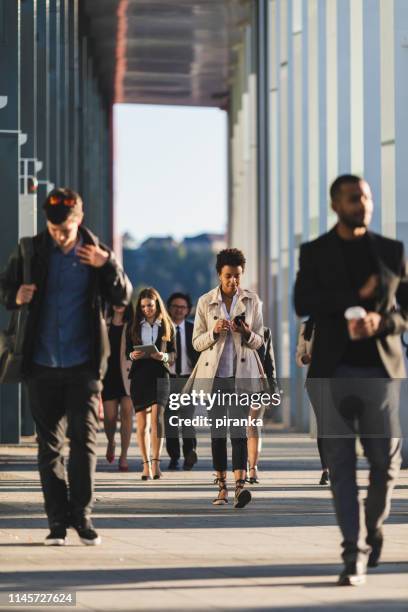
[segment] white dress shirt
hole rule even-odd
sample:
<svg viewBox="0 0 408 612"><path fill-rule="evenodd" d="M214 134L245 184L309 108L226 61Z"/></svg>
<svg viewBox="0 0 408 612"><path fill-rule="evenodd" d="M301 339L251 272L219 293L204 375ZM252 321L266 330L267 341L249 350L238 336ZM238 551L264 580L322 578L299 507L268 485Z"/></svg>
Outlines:
<svg viewBox="0 0 408 612"><path fill-rule="evenodd" d="M236 351L233 339L233 333L230 329L227 333L225 342L218 366L216 377L225 378L229 378L235 376L236 364ZM233 298L229 314L223 301L221 304L226 320L230 321L238 298L239 291L238 289Z"/></svg>
<svg viewBox="0 0 408 612"><path fill-rule="evenodd" d="M177 334L177 328L178 326L180 331L181 349L181 370L180 375L189 375L192 371L191 363L187 351L185 323L184 319L183 322L178 325L174 323ZM173 364L169 366L169 369L172 374L176 374L176 361ZM176 341L177 336L175 336L175 345Z"/></svg>
<svg viewBox="0 0 408 612"><path fill-rule="evenodd" d="M152 325L147 321L144 318L141 322L141 336L142 344L145 345L155 344L158 336L159 328L161 325L161 320L157 318Z"/></svg>

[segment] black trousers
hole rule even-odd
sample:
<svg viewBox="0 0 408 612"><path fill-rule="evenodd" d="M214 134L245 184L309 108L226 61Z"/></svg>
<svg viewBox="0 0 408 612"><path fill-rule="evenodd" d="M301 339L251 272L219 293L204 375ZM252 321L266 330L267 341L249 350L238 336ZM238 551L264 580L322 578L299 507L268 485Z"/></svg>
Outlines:
<svg viewBox="0 0 408 612"><path fill-rule="evenodd" d="M38 464L45 504L45 509L50 527L56 524L80 523L90 517L93 501L94 476L96 465L96 436L99 426L98 417L99 395L103 385L95 377L87 365L68 368L50 368L36 365L27 383L32 414L36 424L38 443ZM63 452L66 436L70 442L70 450L68 468L68 486L66 479Z"/></svg>
<svg viewBox="0 0 408 612"><path fill-rule="evenodd" d="M353 553L358 549L360 537L360 503L357 479L357 461L355 439L359 437L369 464L369 482L364 509L367 530L378 530L389 515L392 494L397 478L401 461L399 419L400 381L390 379L384 368L370 367L356 367L341 363L336 369L331 379L310 379L308 384L315 388L315 399L320 394L322 401L314 402L317 410L318 435L322 436L324 453L330 473L331 486L337 519L343 538L344 554Z"/></svg>
<svg viewBox="0 0 408 612"><path fill-rule="evenodd" d="M169 418L175 414L167 409L165 413L166 448L169 457L173 460L179 460L181 455L181 449L179 435L179 426L169 424ZM186 437L182 429L182 449L183 457L186 458L191 451L196 449L197 441L195 437Z"/></svg>
<svg viewBox="0 0 408 612"><path fill-rule="evenodd" d="M228 421L228 419L237 419L239 421L248 417L249 409L238 406L225 400L225 401L216 402L209 414L212 420L211 433L211 442L213 466L216 471L227 471L227 431L229 428L232 450L232 470L246 470L248 458L247 441L247 431L245 425L237 424ZM235 392L235 378L215 378L213 386L212 393L224 393L226 394Z"/></svg>
<svg viewBox="0 0 408 612"><path fill-rule="evenodd" d="M191 451L196 449L197 445L196 431L192 425L188 427L183 424L180 428L179 425L170 424L170 417L176 414L167 404L164 416L165 424L166 450L171 460L179 460L181 456L180 435L181 428L182 446L183 457L186 458ZM194 406L181 408L177 413L180 419L192 419L194 415ZM175 376L171 375L170 379L170 383L174 385L174 380L178 381L183 380L183 385L188 376Z"/></svg>
<svg viewBox="0 0 408 612"><path fill-rule="evenodd" d="M321 464L322 470L327 470L328 468L326 455L324 447L324 439L321 437L317 437L317 445Z"/></svg>

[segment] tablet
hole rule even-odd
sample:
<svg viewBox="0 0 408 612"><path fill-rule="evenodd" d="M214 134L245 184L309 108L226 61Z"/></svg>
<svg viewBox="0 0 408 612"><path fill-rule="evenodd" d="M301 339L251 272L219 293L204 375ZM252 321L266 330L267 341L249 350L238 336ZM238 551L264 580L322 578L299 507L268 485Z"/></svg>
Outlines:
<svg viewBox="0 0 408 612"><path fill-rule="evenodd" d="M159 352L157 348L154 344L150 344L148 345L137 345L133 346L133 350L136 351L143 351L146 355L150 355Z"/></svg>

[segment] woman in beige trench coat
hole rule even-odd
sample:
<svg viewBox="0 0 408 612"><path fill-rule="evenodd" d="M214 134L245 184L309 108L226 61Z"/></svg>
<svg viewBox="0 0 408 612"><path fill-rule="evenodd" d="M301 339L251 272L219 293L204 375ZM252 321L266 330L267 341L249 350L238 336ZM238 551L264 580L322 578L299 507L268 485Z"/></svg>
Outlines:
<svg viewBox="0 0 408 612"><path fill-rule="evenodd" d="M265 390L263 367L256 350L263 344L263 323L261 301L254 292L240 288L241 278L245 268L245 258L242 252L237 249L226 249L217 254L216 268L220 281L219 286L199 298L196 311L193 335L193 346L200 356L184 390L199 389L218 395L218 391L229 393L236 391L241 393ZM214 506L228 503L228 494L226 481L227 469L227 426L214 427L214 423L216 419L241 418L248 415L250 406L246 409L239 406L226 406L217 401L212 408L209 414L212 424L211 434L213 463L216 474L215 484L219 487L218 495L213 501ZM251 499L250 491L244 489L247 465L247 437L245 425L237 425L229 423L232 448L232 466L235 478L235 490L234 507L243 508Z"/></svg>

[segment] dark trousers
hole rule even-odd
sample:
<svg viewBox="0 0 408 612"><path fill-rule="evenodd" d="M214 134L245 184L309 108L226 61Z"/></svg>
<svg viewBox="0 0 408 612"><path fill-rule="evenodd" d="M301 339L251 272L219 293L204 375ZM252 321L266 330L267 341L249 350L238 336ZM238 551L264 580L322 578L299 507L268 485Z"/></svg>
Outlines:
<svg viewBox="0 0 408 612"><path fill-rule="evenodd" d="M70 522L77 524L90 517L93 501L94 476L96 465L96 435L99 427L98 416L99 396L102 386L87 366L83 365L70 368L50 368L36 365L27 383L31 410L36 425L38 444L38 464L45 504L45 509L50 526L61 523L66 524ZM66 480L63 453L66 435L70 442L68 473L69 491Z"/></svg>
<svg viewBox="0 0 408 612"><path fill-rule="evenodd" d="M321 437L317 437L317 445L321 464L322 470L326 470L328 469L326 456L325 455L325 451L324 447L323 438Z"/></svg>
<svg viewBox="0 0 408 612"><path fill-rule="evenodd" d="M378 530L389 514L392 494L399 471L401 460L401 440L397 437L398 433L396 425L399 406L399 381L389 379L385 371L380 368L357 368L346 366L339 366L331 383L333 398L333 408L337 412L336 419L340 413L342 420L359 435L369 466L369 483L365 505L365 522L368 530ZM357 461L355 443L356 435L347 435L343 429L339 429L341 437L324 437L323 444L328 465L337 520L343 536L343 546L346 550L357 550L358 546L360 526L360 514L356 473ZM332 422L339 426L333 417Z"/></svg>
<svg viewBox="0 0 408 612"><path fill-rule="evenodd" d="M318 413L318 405L321 401L319 390L313 385L313 381L306 381L306 388L311 406L317 419L319 418ZM325 451L323 442L323 438L318 436L317 439L317 445L321 464L322 470L328 469L327 463L327 459L325 455ZM322 406L320 409L324 409Z"/></svg>
<svg viewBox="0 0 408 612"><path fill-rule="evenodd" d="M216 471L227 471L227 431L229 427L232 450L232 470L246 470L248 458L247 441L247 431L245 425L226 424L217 425L217 419L243 419L248 417L249 408L243 408L237 405L221 405L221 403L216 403L209 414L212 420L211 435L211 442L213 466ZM214 380L213 393L219 392L232 393L235 391L235 379L231 378L224 379L220 378Z"/></svg>
<svg viewBox="0 0 408 612"><path fill-rule="evenodd" d="M171 460L179 460L181 455L181 451L178 427L176 426L170 426L168 422L168 418L175 414L171 413L170 416L166 410L165 416L166 434L166 450ZM183 457L186 458L191 451L196 449L197 443L196 438L191 438L182 436L182 447ZM171 428L171 432L167 430Z"/></svg>
<svg viewBox="0 0 408 612"><path fill-rule="evenodd" d="M183 457L186 458L192 450L195 450L197 446L196 432L193 426L178 425L170 424L169 419L176 414L180 419L192 419L194 416L194 406L180 408L176 413L167 406L164 415L166 443L166 449L170 459L175 461L179 460L181 455L180 438L180 430L181 428L182 446ZM174 384L174 380L178 381L183 380L183 385L188 376L171 376L170 383Z"/></svg>

